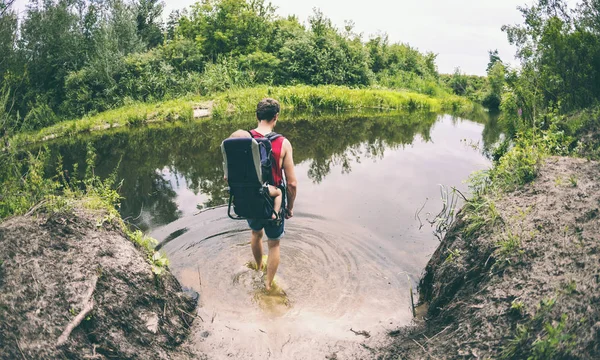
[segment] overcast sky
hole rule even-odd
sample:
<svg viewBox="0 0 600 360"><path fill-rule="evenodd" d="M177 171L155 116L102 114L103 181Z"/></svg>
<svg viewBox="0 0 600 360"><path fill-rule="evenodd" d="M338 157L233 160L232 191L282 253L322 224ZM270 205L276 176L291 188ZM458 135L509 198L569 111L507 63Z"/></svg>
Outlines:
<svg viewBox="0 0 600 360"><path fill-rule="evenodd" d="M514 59L515 49L509 45L505 35L501 30L502 25L522 23L522 18L516 6L532 3L532 0L372 0L365 1L335 0L270 0L278 8L277 13L283 16L294 14L304 23L313 12L313 8L320 8L333 22L338 28L342 28L345 20L352 20L355 24L355 31L363 34L364 41L371 35L381 32L387 32L391 41L407 43L423 51L431 51L438 54L437 63L440 73L451 73L457 67L470 74L484 75L488 60L488 50L498 49L501 57L506 62L517 64ZM196 2L195 0L166 1L165 18L171 10L184 8ZM17 0L17 7L23 9L28 0ZM573 5L577 0L569 0Z"/></svg>
<svg viewBox="0 0 600 360"><path fill-rule="evenodd" d="M278 8L277 13L283 16L296 14L304 23L313 12L313 8L320 8L338 28L342 28L345 20L354 20L356 32L362 33L364 41L371 35L381 32L386 32L392 42L404 42L423 51L431 51L438 54L437 63L439 71L443 73L452 73L457 66L466 73L484 75L488 61L488 50L498 49L502 59L507 62L516 63L514 59L515 49L509 45L505 35L501 30L502 25L521 23L522 17L516 6L530 4L532 0L372 0L366 1L332 0L270 0ZM195 0L166 1L166 14L175 9L179 9L193 4Z"/></svg>

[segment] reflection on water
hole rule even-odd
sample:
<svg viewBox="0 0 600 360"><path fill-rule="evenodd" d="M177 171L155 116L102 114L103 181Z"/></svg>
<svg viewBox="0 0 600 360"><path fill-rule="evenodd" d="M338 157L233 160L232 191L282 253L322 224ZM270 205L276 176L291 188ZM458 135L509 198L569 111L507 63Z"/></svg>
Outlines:
<svg viewBox="0 0 600 360"><path fill-rule="evenodd" d="M123 197L121 213L124 217L144 230L168 224L185 215L191 214L201 209L225 203L228 196L222 178L222 159L219 147L221 141L237 128L250 128L256 125L252 120L236 120L228 122L203 122L177 127L142 128L87 138L83 137L51 145L52 154L62 154L67 169L75 163L85 164L86 142L91 141L97 151L99 161L96 171L101 177L107 176L118 166L117 178L124 181L120 192ZM382 159L386 149L393 150L412 144L416 135L426 142L431 141L430 133L439 116L431 113L407 113L397 114L381 113L367 115L355 115L342 120L336 115L317 115L318 121L308 120L311 116L303 115L292 121L281 120L276 130L286 136L294 146L294 158L296 163L307 167L306 175L311 182L319 183L330 174L333 168L340 167L342 173L350 173L354 167L365 161ZM498 140L499 130L493 117L486 116L478 120L486 124L483 131L483 148L484 153ZM452 117L452 123L463 121Z"/></svg>
<svg viewBox="0 0 600 360"><path fill-rule="evenodd" d="M294 217L286 225L286 235L281 241L281 263L276 278L278 289L269 295L264 292L264 274L245 265L251 260L250 231L244 222L228 220L225 208L199 211L225 202L227 195L222 179L220 142L236 128L251 128L255 122L240 120L195 123L180 127L143 128L91 138L98 153L98 172L102 177L112 172L119 161L118 178L124 180L122 213L163 243L173 270L183 285L200 293L201 330L193 334L193 343L212 358L260 358L299 359L325 358L336 352L341 359L344 353L366 350L359 345L363 340L348 329L367 331L373 336L407 323L412 319L409 291L438 243L427 226L421 230L413 215L423 206L422 217L440 210L439 183L465 190L463 182L472 171L489 167L489 160L485 157L500 135L495 119L485 114L474 121L423 113L403 114L376 113L343 118L319 113L310 121L305 117L279 123L277 130L289 138L294 146L299 188ZM84 163L86 138L56 145L50 150L63 155L65 164Z"/></svg>

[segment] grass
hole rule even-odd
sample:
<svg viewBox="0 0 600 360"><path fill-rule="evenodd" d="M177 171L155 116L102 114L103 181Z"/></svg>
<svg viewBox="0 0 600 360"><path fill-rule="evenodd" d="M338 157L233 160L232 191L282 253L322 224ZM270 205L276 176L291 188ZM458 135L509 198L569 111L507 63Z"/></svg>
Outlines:
<svg viewBox="0 0 600 360"><path fill-rule="evenodd" d="M193 107L199 104L212 104L212 117L216 119L232 115L254 113L256 104L264 97L272 97L278 99L282 106L282 111L307 110L335 110L335 111L376 109L383 110L401 110L439 112L449 112L463 115L473 111L476 106L467 99L453 95L446 95L435 97L412 92L369 88L359 89L340 86L314 86L298 85L285 87L273 87L265 86L233 90L217 94L210 98L188 97L157 103L135 103L80 119L64 121L35 132L15 134L10 141L12 147L19 148L27 144L38 143L56 138L120 127L133 127L155 122L188 122L193 120Z"/></svg>
<svg viewBox="0 0 600 360"><path fill-rule="evenodd" d="M472 198L468 201L464 208L464 214L463 219L466 223L463 233L466 239L476 235L485 227L493 228L493 227L502 220L495 203L488 195L480 195Z"/></svg>
<svg viewBox="0 0 600 360"><path fill-rule="evenodd" d="M502 239L498 241L497 246L498 244L498 255L507 261L511 257L516 254L520 252L521 246L521 241L520 237L516 235L509 231Z"/></svg>
<svg viewBox="0 0 600 360"><path fill-rule="evenodd" d="M445 260L446 263L450 263L454 261L461 256L462 252L458 249L454 249L454 250L451 249L447 252L449 253L446 259Z"/></svg>
<svg viewBox="0 0 600 360"><path fill-rule="evenodd" d="M286 87L270 87L266 86L236 90L215 96L214 101L213 116L221 116L232 113L246 113L253 112L258 101L265 97L272 97L279 100L283 109L287 110L308 109L306 110L321 109L345 110L352 109L412 110L422 110L432 112L446 111L451 112L463 112L472 111L474 106L470 101L464 98L452 95L446 95L442 97L432 97L427 95L411 92L369 88L359 89L340 86L314 86L299 85Z"/></svg>
<svg viewBox="0 0 600 360"><path fill-rule="evenodd" d="M502 350L501 355L501 359L523 359L536 360L562 358L570 358L570 352L574 345L575 336L571 334L567 328L567 322L568 318L566 314L561 314L558 320L552 311L558 298L549 298L547 299L542 299L537 307L534 316L522 323L517 325L512 338ZM523 313L524 304L512 302L511 310Z"/></svg>
<svg viewBox="0 0 600 360"><path fill-rule="evenodd" d="M147 123L163 121L180 121L187 122L193 120L193 108L194 102L186 98L153 104L147 103L135 103L94 115L84 117L80 119L64 121L40 130L36 132L22 133L17 134L11 138L10 142L13 147L18 148L26 144L37 143L56 138L68 136L95 131L100 131L112 128L127 126L140 126Z"/></svg>
<svg viewBox="0 0 600 360"><path fill-rule="evenodd" d="M88 144L86 160L85 177L81 180L76 178L77 171L73 171L70 181L66 181L63 170L62 158L58 159L55 170L55 176L51 178L46 166L47 152L43 150L38 152L36 156L30 153L23 160L13 155L0 157L3 167L0 173L0 221L4 218L21 215L28 213L33 213L37 210L43 210L47 213L71 213L79 207L102 215L96 221L96 226L101 228L105 224L115 224L126 234L128 238L144 252L156 275L160 275L168 265L168 261L164 255L154 250L157 241L145 235L140 231L131 231L119 215L117 207L121 199L117 189L120 185L116 181L116 170L107 179L101 180L94 172L96 158L95 149Z"/></svg>

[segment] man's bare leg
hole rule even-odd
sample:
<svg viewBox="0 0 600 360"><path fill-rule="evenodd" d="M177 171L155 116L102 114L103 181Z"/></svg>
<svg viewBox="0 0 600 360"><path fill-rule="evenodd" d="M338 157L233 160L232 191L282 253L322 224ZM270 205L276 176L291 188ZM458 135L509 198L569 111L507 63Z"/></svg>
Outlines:
<svg viewBox="0 0 600 360"><path fill-rule="evenodd" d="M267 277L265 286L267 291L270 291L272 282L277 271L280 259L280 247L279 249L280 242L277 240L268 240L268 249L267 272Z"/></svg>
<svg viewBox="0 0 600 360"><path fill-rule="evenodd" d="M257 270L262 271L262 264L263 248L262 244L263 230L256 231L252 230L251 246L253 255L255 259L257 266Z"/></svg>

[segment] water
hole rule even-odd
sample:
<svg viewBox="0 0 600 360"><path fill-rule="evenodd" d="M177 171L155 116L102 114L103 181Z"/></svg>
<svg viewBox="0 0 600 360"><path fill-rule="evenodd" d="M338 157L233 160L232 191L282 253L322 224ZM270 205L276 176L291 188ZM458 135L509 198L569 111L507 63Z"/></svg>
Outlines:
<svg viewBox="0 0 600 360"><path fill-rule="evenodd" d="M141 129L97 136L91 139L98 153L98 173L105 177L120 163L117 177L124 180L121 191L124 197L121 214L160 241L166 240L163 249L170 259L172 269L183 285L200 293L199 313L204 321L193 337L193 344L213 358L321 358L342 351L358 351L363 337L355 335L350 329L376 335L410 322L412 317L409 293L438 243L425 219L441 208L439 183L467 191L463 182L473 171L489 167L490 162L483 154L499 136L493 119L483 118L477 122L433 114L377 114L353 115L344 120L338 115L323 114L312 120L280 121L277 129L293 143L299 185L294 218L287 223L285 236L281 242L281 262L276 281L282 292L271 297L263 293L261 275L245 266L252 258L249 242L250 232L245 223L228 219L224 207L210 208L226 203L227 195L222 179L220 141L237 128L248 128L255 124L251 121L235 120ZM53 145L52 152L64 154L66 164L83 163L86 138ZM419 221L414 215L422 207Z"/></svg>

